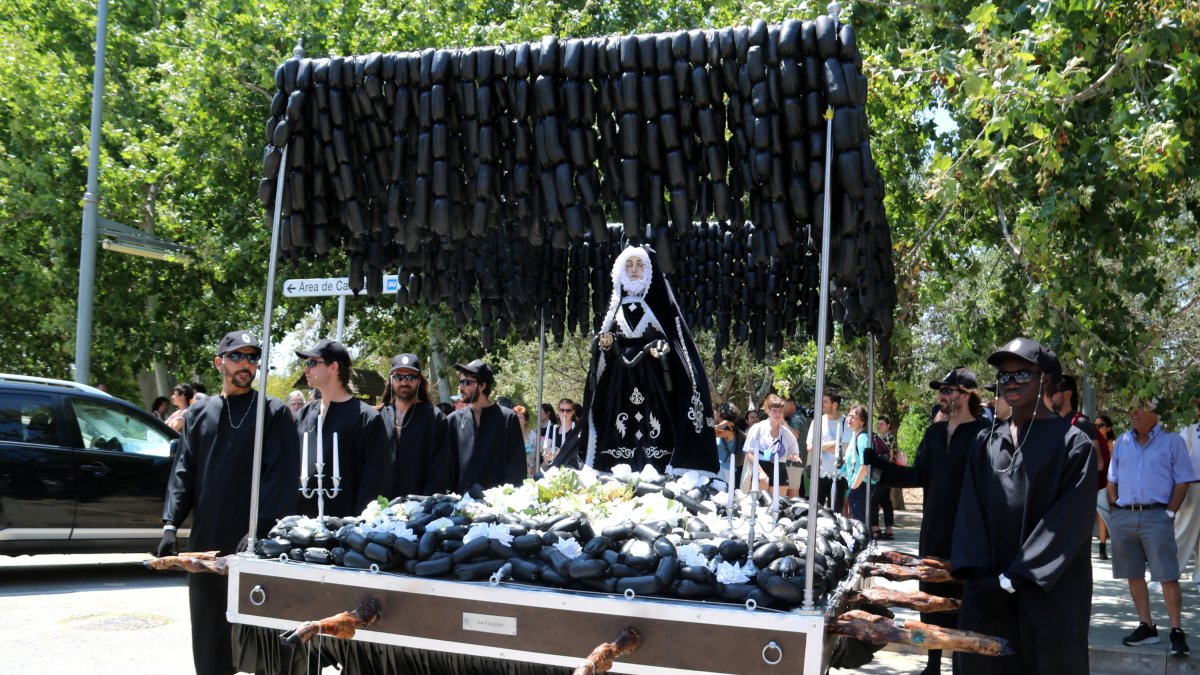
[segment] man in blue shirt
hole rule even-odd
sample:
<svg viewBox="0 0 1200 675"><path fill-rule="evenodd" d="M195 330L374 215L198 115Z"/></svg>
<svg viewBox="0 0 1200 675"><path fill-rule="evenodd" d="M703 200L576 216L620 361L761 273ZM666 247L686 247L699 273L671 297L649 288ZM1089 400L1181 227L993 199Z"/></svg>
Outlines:
<svg viewBox="0 0 1200 675"><path fill-rule="evenodd" d="M1108 500L1112 508L1110 527L1113 544L1113 577L1127 579L1140 623L1131 635L1122 640L1126 646L1136 646L1159 643L1157 628L1152 622L1145 570L1149 564L1152 581L1160 582L1171 626L1170 637L1172 656L1187 656L1189 652L1181 626L1181 596L1174 530L1175 515L1186 496L1188 486L1196 477L1182 437L1164 430L1155 411L1156 400L1137 404L1131 413L1131 429L1117 439L1108 470Z"/></svg>

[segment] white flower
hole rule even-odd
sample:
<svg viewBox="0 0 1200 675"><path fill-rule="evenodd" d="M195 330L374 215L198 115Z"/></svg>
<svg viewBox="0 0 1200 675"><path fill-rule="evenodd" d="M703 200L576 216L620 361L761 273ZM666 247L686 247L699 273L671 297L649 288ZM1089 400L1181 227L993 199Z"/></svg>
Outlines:
<svg viewBox="0 0 1200 675"><path fill-rule="evenodd" d="M614 477L620 481L627 482L632 479L633 475L630 465L626 464L618 464L613 467L611 472Z"/></svg>
<svg viewBox="0 0 1200 675"><path fill-rule="evenodd" d="M676 481L677 487L677 491L682 492L686 492L696 487L700 487L706 479L703 479L697 471L686 471L683 475L678 477Z"/></svg>
<svg viewBox="0 0 1200 675"><path fill-rule="evenodd" d="M748 583L750 579L741 566L724 561L718 564L715 574L717 582L723 584Z"/></svg>
<svg viewBox="0 0 1200 675"><path fill-rule="evenodd" d="M364 508L359 517L364 520L369 521L380 515L381 507L377 501L371 501Z"/></svg>
<svg viewBox="0 0 1200 675"><path fill-rule="evenodd" d="M454 523L450 518L442 517L432 521L425 526L426 531L435 531L445 527L449 527L454 525Z"/></svg>
<svg viewBox="0 0 1200 675"><path fill-rule="evenodd" d="M582 555L582 549L578 542L574 538L561 539L553 546L571 560L576 559Z"/></svg>
<svg viewBox="0 0 1200 675"><path fill-rule="evenodd" d="M598 482L599 478L595 470L590 467L586 467L576 473L584 489L589 489Z"/></svg>
<svg viewBox="0 0 1200 675"><path fill-rule="evenodd" d="M701 552L699 547L693 543L689 543L677 548L679 563L684 566L707 566L708 561Z"/></svg>
<svg viewBox="0 0 1200 675"><path fill-rule="evenodd" d="M640 473L640 479L645 482L653 482L661 478L661 474L656 470L654 466L650 464L646 464Z"/></svg>
<svg viewBox="0 0 1200 675"><path fill-rule="evenodd" d="M476 523L471 526L468 532L463 538L464 544L469 542L477 538L484 538L495 539L504 544L510 544L513 538L508 526L504 524L494 523Z"/></svg>
<svg viewBox="0 0 1200 675"><path fill-rule="evenodd" d="M409 518L415 514L423 512L423 501L409 500L400 505L402 514L405 518Z"/></svg>
<svg viewBox="0 0 1200 675"><path fill-rule="evenodd" d="M394 534L397 539L405 539L409 541L415 541L418 539L414 532L408 527L406 522L402 521L393 521L390 531Z"/></svg>

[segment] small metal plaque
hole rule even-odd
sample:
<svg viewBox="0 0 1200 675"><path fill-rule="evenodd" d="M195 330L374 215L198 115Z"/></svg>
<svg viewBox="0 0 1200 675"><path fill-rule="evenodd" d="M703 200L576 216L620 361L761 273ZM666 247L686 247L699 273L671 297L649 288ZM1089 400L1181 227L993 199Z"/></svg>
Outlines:
<svg viewBox="0 0 1200 675"><path fill-rule="evenodd" d="M463 612L463 630L511 636L517 635L517 619L513 617L500 616L483 614Z"/></svg>

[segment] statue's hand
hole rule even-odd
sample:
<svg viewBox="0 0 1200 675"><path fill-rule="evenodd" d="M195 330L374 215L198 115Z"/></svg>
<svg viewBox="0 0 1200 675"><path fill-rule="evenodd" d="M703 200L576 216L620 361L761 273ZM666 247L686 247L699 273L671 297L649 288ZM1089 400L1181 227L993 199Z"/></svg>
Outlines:
<svg viewBox="0 0 1200 675"><path fill-rule="evenodd" d="M613 332L602 332L597 337L597 342L601 349L607 350L611 348L615 340Z"/></svg>
<svg viewBox="0 0 1200 675"><path fill-rule="evenodd" d="M651 356L657 359L661 358L670 352L670 345L665 341L660 339L649 344L649 352Z"/></svg>

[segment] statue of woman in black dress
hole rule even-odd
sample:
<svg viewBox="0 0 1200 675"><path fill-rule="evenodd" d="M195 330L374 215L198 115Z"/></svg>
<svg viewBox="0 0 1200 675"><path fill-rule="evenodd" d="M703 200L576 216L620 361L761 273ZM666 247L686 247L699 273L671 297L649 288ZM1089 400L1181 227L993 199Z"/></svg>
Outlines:
<svg viewBox="0 0 1200 675"><path fill-rule="evenodd" d="M713 427L713 409L703 365L665 277L657 265L654 250L648 247L627 247L615 261L613 269L613 296L593 346L584 403L587 419L586 464L600 471L609 471L618 464L628 464L635 472L650 464L661 473L695 470L714 475L719 469Z"/></svg>

